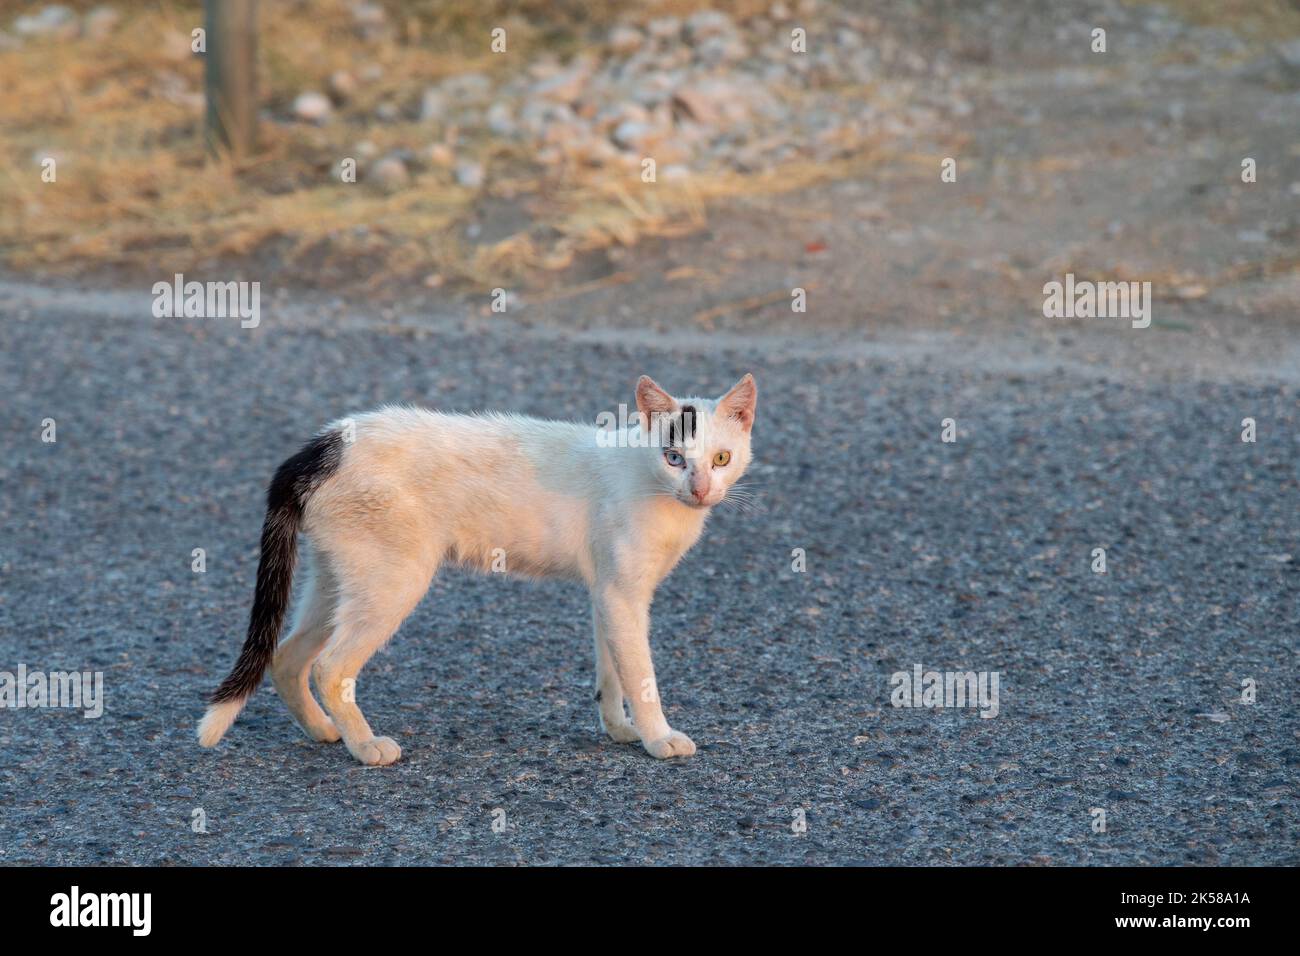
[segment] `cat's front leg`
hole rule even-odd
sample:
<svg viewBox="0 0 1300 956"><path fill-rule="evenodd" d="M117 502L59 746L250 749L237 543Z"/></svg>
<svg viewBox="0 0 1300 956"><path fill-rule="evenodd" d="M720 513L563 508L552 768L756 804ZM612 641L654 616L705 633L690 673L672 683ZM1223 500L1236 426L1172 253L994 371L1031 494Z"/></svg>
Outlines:
<svg viewBox="0 0 1300 956"><path fill-rule="evenodd" d="M695 754L696 746L689 737L670 727L663 713L656 684L649 644L649 599L632 596L632 589L611 585L596 589L593 598L598 646L608 652L615 673L632 712L632 727L649 754L661 759ZM602 699L602 718L605 713Z"/></svg>

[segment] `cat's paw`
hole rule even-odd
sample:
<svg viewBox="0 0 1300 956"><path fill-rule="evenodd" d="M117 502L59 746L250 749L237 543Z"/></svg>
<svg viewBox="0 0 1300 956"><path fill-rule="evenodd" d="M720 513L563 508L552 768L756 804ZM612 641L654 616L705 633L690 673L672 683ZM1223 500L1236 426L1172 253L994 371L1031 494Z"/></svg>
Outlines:
<svg viewBox="0 0 1300 956"><path fill-rule="evenodd" d="M389 737L374 737L355 745L347 743L349 752L362 764L373 766L383 766L391 764L397 761L401 755L400 747Z"/></svg>
<svg viewBox="0 0 1300 956"><path fill-rule="evenodd" d="M647 752L659 759L693 756L696 752L696 745L689 737L679 731L671 730L667 736L656 740L649 740L644 742L644 746Z"/></svg>
<svg viewBox="0 0 1300 956"><path fill-rule="evenodd" d="M639 736L633 724L625 718L620 722L607 722L602 718L601 725L607 735L614 741L621 744L631 743L640 740Z"/></svg>

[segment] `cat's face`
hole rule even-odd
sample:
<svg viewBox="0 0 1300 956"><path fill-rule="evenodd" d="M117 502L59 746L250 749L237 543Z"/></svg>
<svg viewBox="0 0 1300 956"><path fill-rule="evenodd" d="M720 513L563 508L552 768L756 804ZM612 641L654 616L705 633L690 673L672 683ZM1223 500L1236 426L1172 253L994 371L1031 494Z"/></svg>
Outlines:
<svg viewBox="0 0 1300 956"><path fill-rule="evenodd" d="M658 438L647 451L647 465L659 490L685 505L696 508L709 508L722 501L731 487L743 474L751 459L750 437L756 406L756 387L752 374L747 374L719 399L674 398L647 376L642 376L636 387L637 409L651 425L651 434Z"/></svg>

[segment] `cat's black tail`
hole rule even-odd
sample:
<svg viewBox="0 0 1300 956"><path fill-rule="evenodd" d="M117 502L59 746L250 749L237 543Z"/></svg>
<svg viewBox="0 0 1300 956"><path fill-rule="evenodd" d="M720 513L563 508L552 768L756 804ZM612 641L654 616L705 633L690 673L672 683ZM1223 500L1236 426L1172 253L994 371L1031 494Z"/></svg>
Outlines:
<svg viewBox="0 0 1300 956"><path fill-rule="evenodd" d="M278 468L267 492L267 510L261 534L261 552L247 637L233 670L213 693L209 707L198 728L199 743L207 748L216 744L236 718L246 699L256 691L274 655L289 602L297 552L297 538L305 505L312 492L337 469L342 456L343 436L339 430L322 432Z"/></svg>

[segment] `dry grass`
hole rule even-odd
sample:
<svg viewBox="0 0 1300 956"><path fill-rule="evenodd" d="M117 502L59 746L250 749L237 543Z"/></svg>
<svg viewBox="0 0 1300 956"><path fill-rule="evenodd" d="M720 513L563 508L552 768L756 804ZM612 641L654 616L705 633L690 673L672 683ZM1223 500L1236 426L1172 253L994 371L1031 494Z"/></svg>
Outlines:
<svg viewBox="0 0 1300 956"><path fill-rule="evenodd" d="M466 42L503 23L509 28L513 64L530 61L543 50L562 54L584 36L613 22L621 6L611 0L453 0L424 0L388 6L397 33L391 40L364 43L355 36L349 5L342 0L261 4L259 80L263 105L278 120L262 123L259 151L240 166L207 158L203 147L201 58L189 54L189 31L202 23L201 4L195 2L116 4L125 16L109 40L36 41L0 58L0 127L8 131L0 147L0 258L9 268L50 273L116 270L155 272L256 264L325 285L438 275L441 281L497 284L521 280L536 270L563 268L585 250L698 228L708 202L728 196L793 188L837 172L824 166L790 166L778 176L715 176L644 188L636 168L542 170L525 151L427 123L373 121L375 108L386 101L407 110L425 87L445 76L470 70L492 73L505 67L483 42ZM527 205L529 225L491 245L474 245L457 238L485 193L457 186L450 170L432 165L417 174L410 187L390 196L366 183L341 183L338 164L364 139L379 153L451 141L458 157L475 157L489 168L488 195ZM357 74L375 64L383 76L364 83L331 123L321 127L284 121L294 96L305 89L321 89L335 69ZM644 7L644 16L700 8L695 0L668 0ZM41 181L42 158L56 158L57 182ZM736 14L756 5L755 0L734 0Z"/></svg>
<svg viewBox="0 0 1300 956"><path fill-rule="evenodd" d="M189 31L202 23L200 0L115 2L125 17L108 41L41 41L0 57L0 264L12 269L51 273L277 268L286 281L382 286L388 279L439 276L439 281L498 285L566 266L584 251L698 229L711 202L788 190L845 174L851 165L872 161L865 146L852 163L794 163L764 175L699 176L646 188L633 167L542 169L526 150L428 123L374 121L376 107L386 102L408 111L425 87L445 76L470 70L494 74L549 51L564 56L633 8L641 19L710 6L744 16L765 7L767 0L653 0L634 8L618 0L397 0L387 3L396 35L382 43L358 40L347 0L277 0L261 4L259 80L263 105L276 120L263 122L259 152L239 167L204 155L201 105L202 59L189 53ZM452 142L458 156L476 158L490 170L486 192L459 187L450 170L431 164L404 190L390 196L365 183L342 184L338 164L366 139L379 155L396 148L425 149L434 142ZM1300 13L1286 0L1179 0L1171 5L1212 23L1229 19L1277 35L1300 32ZM382 68L324 128L284 121L294 96L306 89L321 89L336 69L359 74L369 65ZM478 246L460 237L485 200L514 204L527 212L517 232ZM487 32L496 25L508 26L512 55L508 61L487 51ZM57 183L42 182L41 160L57 159ZM94 0L74 0L70 5L85 10Z"/></svg>
<svg viewBox="0 0 1300 956"><path fill-rule="evenodd" d="M394 198L338 179L338 162L363 137L381 147L411 142L417 132L397 123L360 130L345 120L335 129L263 122L261 150L242 167L208 160L203 151L201 108L196 95L202 88L202 61L188 52L189 30L202 21L198 3L155 5L130 13L109 41L37 42L0 60L0 125L8 131L0 190L0 250L11 267L79 270L88 266L144 267L164 252L177 269L214 259L248 256L273 239L289 239L291 255L328 241L340 257L367 251L375 236L358 234L359 225L399 243L441 232L465 211L474 197L446 182L426 182ZM314 4L309 18L295 4L262 4L262 79L264 103L277 113L303 88L320 88L331 70L355 68L361 44L352 39L350 14L342 2ZM371 111L380 100L418 90L447 73L491 65L446 54L433 57L425 47L397 42L368 45L364 61L383 67L383 77L366 87L347 111L355 116ZM47 155L58 161L56 183L43 183L39 163Z"/></svg>

